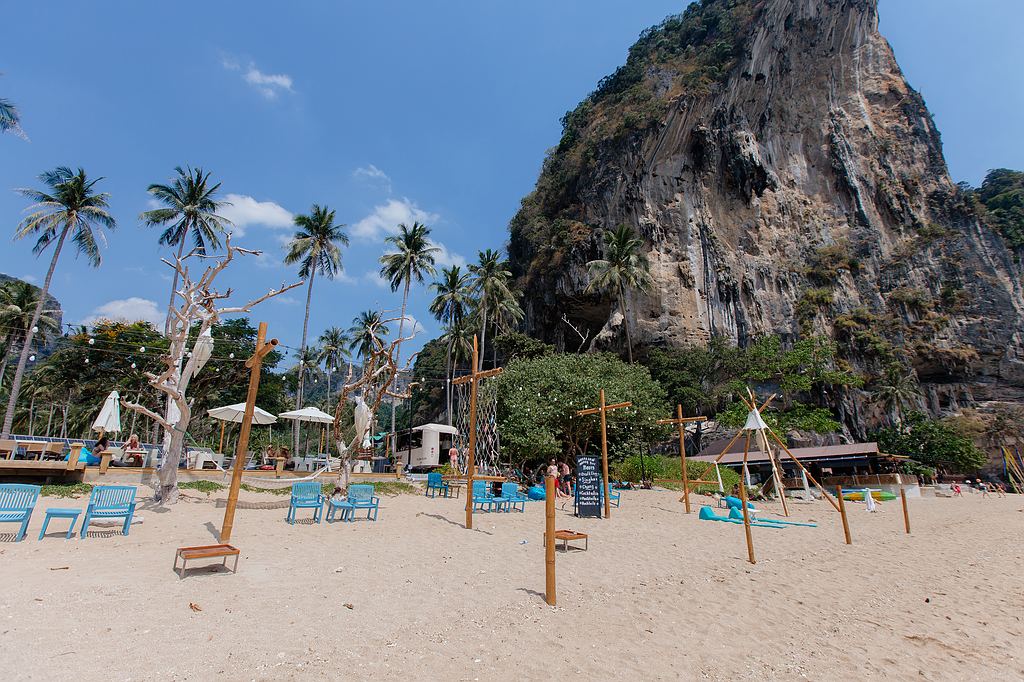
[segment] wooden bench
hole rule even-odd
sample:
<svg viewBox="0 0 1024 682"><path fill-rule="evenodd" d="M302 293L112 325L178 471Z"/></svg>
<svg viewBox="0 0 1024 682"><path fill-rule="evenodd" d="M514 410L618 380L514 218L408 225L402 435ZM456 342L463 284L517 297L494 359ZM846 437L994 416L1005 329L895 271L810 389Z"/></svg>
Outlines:
<svg viewBox="0 0 1024 682"><path fill-rule="evenodd" d="M223 567L230 555L235 557L234 565L232 569L233 574L237 572L238 558L240 553L239 549L229 544L218 544L214 545L183 547L177 549L174 561L174 570L179 572L179 578L183 580L188 560L214 558L223 557ZM177 566L179 557L183 561L179 570Z"/></svg>
<svg viewBox="0 0 1024 682"><path fill-rule="evenodd" d="M589 536L585 533L564 529L555 531L555 541L562 540L563 542L563 552L568 551L568 541L577 540L583 539L585 542L584 551L587 551L589 543ZM545 546L547 541L546 532L544 535L544 540Z"/></svg>

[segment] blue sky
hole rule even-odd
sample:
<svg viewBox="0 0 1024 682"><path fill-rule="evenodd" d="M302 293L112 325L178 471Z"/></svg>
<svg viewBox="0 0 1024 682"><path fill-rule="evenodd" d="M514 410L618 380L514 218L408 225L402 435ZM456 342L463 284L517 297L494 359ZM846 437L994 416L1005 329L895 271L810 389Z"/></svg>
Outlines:
<svg viewBox="0 0 1024 682"><path fill-rule="evenodd" d="M331 325L346 327L359 310L377 306L397 308L401 300L375 277L385 235L400 221L422 220L432 226L446 263L472 260L478 250L504 244L507 223L534 182L544 154L560 137L559 119L620 63L639 32L684 7L684 1L526 0L505 3L459 0L450 2L156 3L16 3L5 10L0 33L0 95L19 105L29 143L8 134L0 138L0 228L12 234L26 202L8 188L36 185L37 174L58 165L80 166L104 180L119 226L104 250L104 264L96 271L67 251L51 289L65 307L65 321L78 323L99 315L161 317L170 290L156 231L141 227L136 216L148 207L147 184L168 180L175 165L193 164L212 171L235 206L225 211L238 225L235 243L264 250L264 256L228 270L220 284L236 288L235 302L297 278L279 262L293 212L306 212L313 202L330 205L352 233L352 247L344 253L345 275L334 282L318 280L313 296L311 337ZM881 25L912 85L922 92L936 119L954 179L977 183L990 167L1024 168L1024 141L1018 124L1024 105L1024 48L1016 32L1024 23L1024 3L1017 0L881 0ZM297 290L254 311L286 345L299 346L305 291ZM0 242L0 272L41 281L49 258L33 258L30 242ZM422 341L438 332L426 309L430 294L423 287L413 293L410 312L425 326Z"/></svg>

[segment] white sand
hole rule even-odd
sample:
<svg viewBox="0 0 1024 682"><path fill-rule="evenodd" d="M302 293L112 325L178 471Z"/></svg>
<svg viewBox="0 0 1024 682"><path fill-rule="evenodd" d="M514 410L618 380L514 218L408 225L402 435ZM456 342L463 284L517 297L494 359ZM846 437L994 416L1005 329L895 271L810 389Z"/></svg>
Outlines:
<svg viewBox="0 0 1024 682"><path fill-rule="evenodd" d="M46 506L84 506L85 500L41 499L24 542L0 541L0 665L2 678L47 680L494 679L547 679L563 674L603 679L833 679L842 673L868 679L1024 680L1024 602L1021 547L1024 499L912 499L913 536L905 536L898 502L882 504L876 515L850 503L854 545L844 545L838 516L826 503L794 504L794 519L819 521L820 528L753 529L759 564L748 565L741 527L684 516L677 492L626 491L611 520L579 520L560 510L557 525L591 533L589 552L558 553L558 608L544 605L543 503L528 504L526 514L477 514L477 530L464 530L462 501L408 496L383 498L378 522L288 526L284 510L239 509L232 541L243 550L237 576L224 571L192 571L181 581L171 569L176 546L214 543L224 510L195 491L170 510L144 507L128 538L108 529L85 539L63 540L67 520L54 520L45 540L36 540Z"/></svg>

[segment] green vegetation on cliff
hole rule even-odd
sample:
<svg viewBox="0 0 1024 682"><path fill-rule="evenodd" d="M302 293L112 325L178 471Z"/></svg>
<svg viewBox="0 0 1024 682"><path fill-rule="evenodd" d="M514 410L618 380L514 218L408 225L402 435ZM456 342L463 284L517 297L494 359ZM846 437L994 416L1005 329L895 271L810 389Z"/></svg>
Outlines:
<svg viewBox="0 0 1024 682"><path fill-rule="evenodd" d="M1002 235L1012 247L1019 250L1024 248L1024 172L1005 169L996 169L988 172L981 186L973 190L969 190L980 205L982 216L986 223Z"/></svg>

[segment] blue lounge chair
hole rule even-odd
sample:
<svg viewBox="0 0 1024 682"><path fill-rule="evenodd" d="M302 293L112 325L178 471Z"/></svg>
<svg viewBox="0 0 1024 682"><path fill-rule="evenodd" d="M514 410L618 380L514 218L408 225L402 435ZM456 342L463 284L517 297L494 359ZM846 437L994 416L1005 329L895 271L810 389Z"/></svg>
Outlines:
<svg viewBox="0 0 1024 682"><path fill-rule="evenodd" d="M20 522L21 526L14 540L19 541L23 539L41 489L39 485L21 484L1 484L0 489L0 522Z"/></svg>
<svg viewBox="0 0 1024 682"><path fill-rule="evenodd" d="M359 484L348 486L348 502L353 508L348 517L348 521L354 521L355 510L367 509L367 519L376 521L379 505L379 497L374 495L374 489L373 485L367 484Z"/></svg>
<svg viewBox="0 0 1024 682"><path fill-rule="evenodd" d="M451 490L448 484L444 481L441 473L438 472L428 473L427 479L426 496L433 497L440 495L444 497L450 497Z"/></svg>
<svg viewBox="0 0 1024 682"><path fill-rule="evenodd" d="M502 483L502 489L501 496L505 501L505 512L515 511L517 505L519 505L519 511L525 512L525 503L528 498L521 494L518 484L510 482Z"/></svg>
<svg viewBox="0 0 1024 682"><path fill-rule="evenodd" d="M739 520L725 516L718 516L712 507L706 505L701 507L698 518L701 520L709 520L742 525L742 512L739 512L740 516ZM777 524L751 521L750 526L765 527L778 529L782 529L786 526Z"/></svg>
<svg viewBox="0 0 1024 682"><path fill-rule="evenodd" d="M287 519L288 523L294 525L296 509L307 508L314 509L314 519L316 523L320 523L322 519L322 511L325 498L322 492L322 486L320 482L314 481L294 483L292 487L290 503Z"/></svg>
<svg viewBox="0 0 1024 682"><path fill-rule="evenodd" d="M122 530L124 535L128 535L135 508L136 486L97 486L92 489L80 533L81 538L86 538L89 524L92 520L122 518L124 519Z"/></svg>
<svg viewBox="0 0 1024 682"><path fill-rule="evenodd" d="M770 518L759 518L758 523L767 523L786 526L818 527L816 523L810 523L796 522ZM742 511L738 508L731 508L729 512L729 518L742 522L743 516Z"/></svg>

